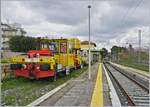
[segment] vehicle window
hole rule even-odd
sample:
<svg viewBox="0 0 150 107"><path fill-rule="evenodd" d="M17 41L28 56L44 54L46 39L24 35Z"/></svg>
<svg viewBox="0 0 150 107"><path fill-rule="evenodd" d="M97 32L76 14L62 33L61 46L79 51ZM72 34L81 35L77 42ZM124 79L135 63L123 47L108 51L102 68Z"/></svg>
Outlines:
<svg viewBox="0 0 150 107"><path fill-rule="evenodd" d="M66 53L67 51L67 43L65 42L61 42L60 45L60 52L62 53Z"/></svg>
<svg viewBox="0 0 150 107"><path fill-rule="evenodd" d="M49 45L49 49L53 52L55 53L58 52L58 43L56 42L50 42Z"/></svg>

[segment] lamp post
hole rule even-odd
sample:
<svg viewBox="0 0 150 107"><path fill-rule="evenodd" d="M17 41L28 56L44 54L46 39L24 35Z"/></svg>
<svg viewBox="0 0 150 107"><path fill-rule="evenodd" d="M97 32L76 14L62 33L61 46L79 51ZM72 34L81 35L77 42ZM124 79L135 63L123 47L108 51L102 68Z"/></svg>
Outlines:
<svg viewBox="0 0 150 107"><path fill-rule="evenodd" d="M89 81L91 78L91 59L90 46L90 11L91 5L88 5L89 13L89 46L88 44L89 48Z"/></svg>

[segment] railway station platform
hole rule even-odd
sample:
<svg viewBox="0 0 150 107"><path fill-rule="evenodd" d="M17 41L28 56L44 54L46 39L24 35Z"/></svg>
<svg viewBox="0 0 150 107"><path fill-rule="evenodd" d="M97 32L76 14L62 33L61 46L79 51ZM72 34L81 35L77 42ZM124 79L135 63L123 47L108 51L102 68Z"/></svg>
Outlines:
<svg viewBox="0 0 150 107"><path fill-rule="evenodd" d="M77 78L70 80L70 82L63 88L48 98L38 105L39 106L110 106L112 105L110 100L109 93L109 88L107 82L105 74L104 76L103 68L103 64L101 63L97 63L93 65L92 64L91 78L89 81L88 76L88 71L87 71L82 74Z"/></svg>

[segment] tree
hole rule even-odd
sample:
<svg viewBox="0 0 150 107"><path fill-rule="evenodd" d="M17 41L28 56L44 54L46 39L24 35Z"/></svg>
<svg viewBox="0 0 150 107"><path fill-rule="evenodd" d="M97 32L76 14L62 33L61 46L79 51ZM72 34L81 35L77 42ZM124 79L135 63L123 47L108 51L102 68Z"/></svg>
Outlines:
<svg viewBox="0 0 150 107"><path fill-rule="evenodd" d="M100 53L102 57L102 59L106 57L108 54L108 50L106 48L102 48L100 51Z"/></svg>
<svg viewBox="0 0 150 107"><path fill-rule="evenodd" d="M120 51L119 50L118 46L113 46L111 49L111 54L116 54Z"/></svg>
<svg viewBox="0 0 150 107"><path fill-rule="evenodd" d="M121 50L120 51L120 47L116 46L113 46L111 49L111 53L113 60L118 60L118 54Z"/></svg>
<svg viewBox="0 0 150 107"><path fill-rule="evenodd" d="M119 59L119 53L123 53L127 52L127 49L125 47L113 46L111 49L111 54L113 59L118 61Z"/></svg>
<svg viewBox="0 0 150 107"><path fill-rule="evenodd" d="M30 50L36 49L37 45L37 41L36 38L31 37L19 36L15 36L11 38L9 42L10 50L16 52L26 52Z"/></svg>

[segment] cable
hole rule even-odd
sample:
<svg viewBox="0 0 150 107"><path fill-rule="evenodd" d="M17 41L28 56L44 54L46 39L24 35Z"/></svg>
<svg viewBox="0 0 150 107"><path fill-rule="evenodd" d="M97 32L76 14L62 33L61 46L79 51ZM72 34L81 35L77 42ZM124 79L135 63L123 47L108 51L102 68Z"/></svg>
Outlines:
<svg viewBox="0 0 150 107"><path fill-rule="evenodd" d="M127 8L127 10L125 14L123 16L120 22L119 26L120 28L121 23L125 20L129 12L133 7L135 5L133 5L129 8ZM132 5L133 3L135 1L132 1Z"/></svg>
<svg viewBox="0 0 150 107"><path fill-rule="evenodd" d="M138 2L135 8L134 7L132 12L131 10L131 13L128 15L133 15L133 12L137 11L136 10L144 0L139 0L139 4ZM125 25L127 23L126 19L122 25Z"/></svg>
<svg viewBox="0 0 150 107"><path fill-rule="evenodd" d="M137 8L140 6L141 3L145 0L139 0L139 2L135 5L135 8L133 4L130 8L127 8L127 10L123 16L119 24L118 24L119 27L118 28L121 28L121 24L122 26L125 25L127 23L127 16L131 15L130 16L133 15L133 12L135 12ZM116 34L117 32L115 32L113 34ZM133 1L132 4L135 2ZM132 14L131 14L132 13Z"/></svg>

